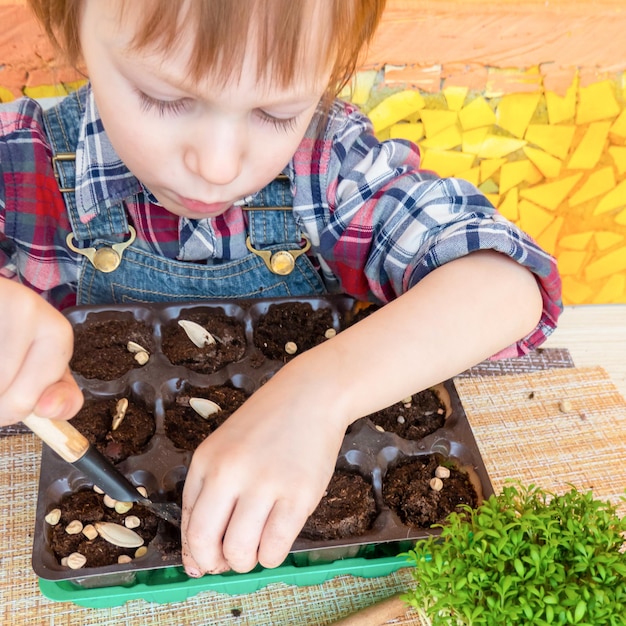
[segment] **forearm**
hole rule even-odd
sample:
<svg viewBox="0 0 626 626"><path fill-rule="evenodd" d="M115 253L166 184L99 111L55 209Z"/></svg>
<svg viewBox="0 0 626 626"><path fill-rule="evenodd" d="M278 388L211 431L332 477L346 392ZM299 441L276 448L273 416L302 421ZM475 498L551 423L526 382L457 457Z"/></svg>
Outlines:
<svg viewBox="0 0 626 626"><path fill-rule="evenodd" d="M408 292L359 323L293 361L282 373L296 383L299 377L304 377L322 406L333 406L336 410L335 415L349 423L364 415L387 406L406 396L444 380L492 355L528 334L537 325L542 309L541 296L534 276L526 269L502 255L487 251L472 254L438 268Z"/></svg>

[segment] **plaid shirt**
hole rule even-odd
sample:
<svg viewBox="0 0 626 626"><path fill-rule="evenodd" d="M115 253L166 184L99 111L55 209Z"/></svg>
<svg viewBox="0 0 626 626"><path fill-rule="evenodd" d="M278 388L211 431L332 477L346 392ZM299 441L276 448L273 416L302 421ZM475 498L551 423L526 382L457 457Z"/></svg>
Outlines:
<svg viewBox="0 0 626 626"><path fill-rule="evenodd" d="M521 355L540 345L555 326L561 309L559 277L554 259L509 221L502 217L476 188L462 179L443 179L420 169L419 149L403 139L380 142L373 135L370 121L351 105L336 101L321 133L316 133L316 117L285 171L291 179L294 196L293 212L298 225L311 241L316 262L340 280L343 291L361 299L384 303L407 291L436 267L477 250L495 249L525 266L536 275L543 296L544 312L535 331L497 356ZM65 236L72 230L51 166L51 156L38 105L33 100L23 99L0 107L0 247L0 275L22 281L60 308L74 304L80 258L65 246ZM76 153L76 198L82 221L88 221L103 203L125 201L130 223L134 225L140 245L158 255L181 260L215 262L240 258L249 253L245 246L246 212L235 205L216 219L192 220L169 214L120 161L103 130L91 92L87 86L86 111L82 121ZM21 189L20 198L7 197L9 187L14 188L17 176Z"/></svg>

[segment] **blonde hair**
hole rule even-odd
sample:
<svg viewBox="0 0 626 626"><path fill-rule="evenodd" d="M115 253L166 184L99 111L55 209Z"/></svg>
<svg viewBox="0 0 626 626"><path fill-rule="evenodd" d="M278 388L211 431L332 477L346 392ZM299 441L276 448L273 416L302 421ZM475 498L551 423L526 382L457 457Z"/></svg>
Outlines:
<svg viewBox="0 0 626 626"><path fill-rule="evenodd" d="M327 44L318 57L318 67L331 68L326 100L328 104L348 82L354 73L364 48L371 40L382 15L386 0L142 0L141 13L145 18L136 33L132 46L138 49L151 48L164 51L180 42L181 24L185 23L184 32L195 38L189 69L191 77L196 78L208 73L225 82L242 64L249 38L256 37L259 79L275 82L285 88L301 71L302 43L306 38L312 7L317 3L328 20L321 28ZM74 66L79 65L81 56L79 30L82 0L28 0L31 8L54 44ZM137 0L131 0L132 8L137 9ZM120 20L126 5L122 0Z"/></svg>

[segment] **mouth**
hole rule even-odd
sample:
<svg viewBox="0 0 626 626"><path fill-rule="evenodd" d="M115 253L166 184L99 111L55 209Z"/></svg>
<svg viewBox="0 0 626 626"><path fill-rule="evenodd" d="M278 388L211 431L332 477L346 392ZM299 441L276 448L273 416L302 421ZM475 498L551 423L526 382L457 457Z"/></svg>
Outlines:
<svg viewBox="0 0 626 626"><path fill-rule="evenodd" d="M191 213L205 217L217 216L221 214L233 205L231 201L223 202L206 203L201 201L179 196L179 202L185 209Z"/></svg>

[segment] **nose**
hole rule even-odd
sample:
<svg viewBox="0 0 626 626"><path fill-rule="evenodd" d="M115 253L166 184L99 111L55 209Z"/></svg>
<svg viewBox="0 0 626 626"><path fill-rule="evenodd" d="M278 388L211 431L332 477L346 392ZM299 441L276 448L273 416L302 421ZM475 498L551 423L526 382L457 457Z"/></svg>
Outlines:
<svg viewBox="0 0 626 626"><path fill-rule="evenodd" d="M184 149L184 162L189 171L213 185L226 185L234 181L241 173L245 149L245 132L236 122L212 116L212 119L200 122L200 127L190 134Z"/></svg>

